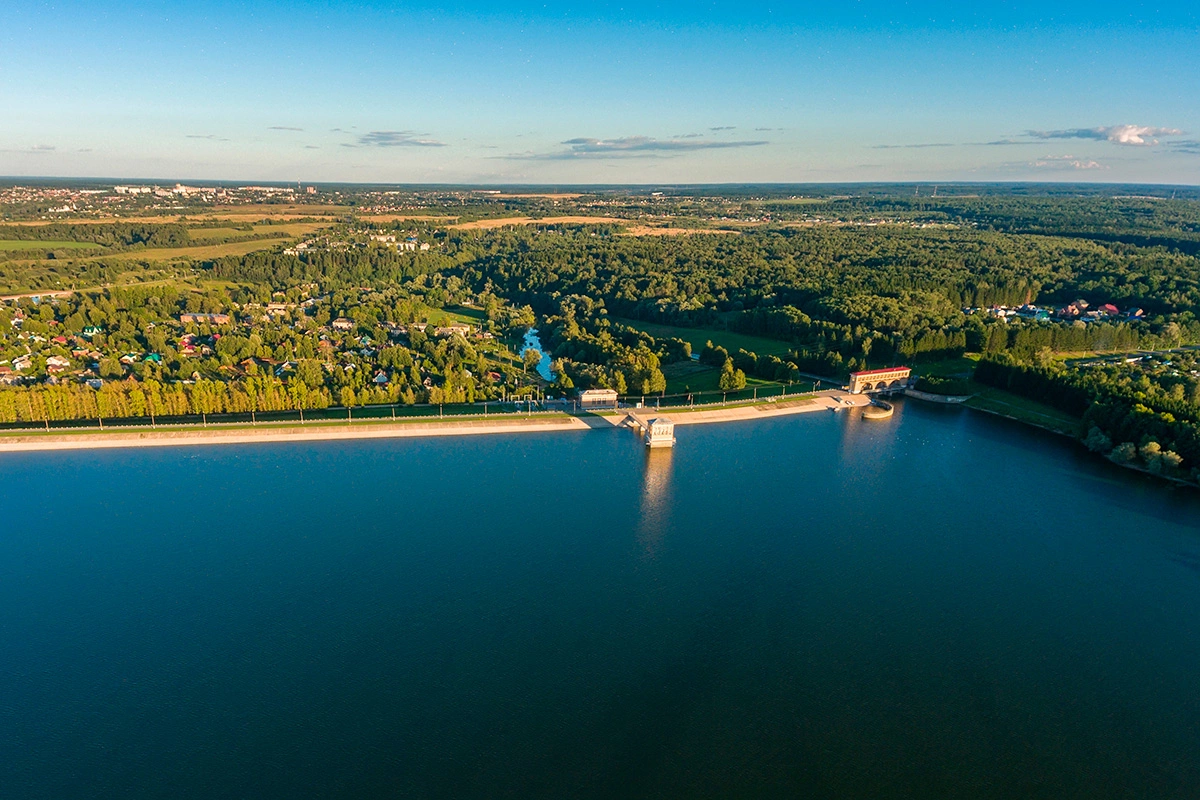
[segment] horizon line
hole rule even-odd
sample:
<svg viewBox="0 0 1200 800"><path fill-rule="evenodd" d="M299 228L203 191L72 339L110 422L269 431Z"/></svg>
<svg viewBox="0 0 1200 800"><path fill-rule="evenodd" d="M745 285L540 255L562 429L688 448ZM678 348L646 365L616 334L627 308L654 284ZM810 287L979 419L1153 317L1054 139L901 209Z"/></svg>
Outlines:
<svg viewBox="0 0 1200 800"><path fill-rule="evenodd" d="M513 183L342 181L268 180L258 179L215 178L76 176L0 175L0 183L40 181L143 185L188 184L290 186L409 187L484 189L490 190L508 188L566 189L677 188L733 187L842 186L1037 186L1121 187L1126 186L1186 188L1200 189L1200 184L1124 181L1007 180L945 180L927 179L896 181L879 180L813 181L769 181L673 182L640 183L636 182L606 183Z"/></svg>

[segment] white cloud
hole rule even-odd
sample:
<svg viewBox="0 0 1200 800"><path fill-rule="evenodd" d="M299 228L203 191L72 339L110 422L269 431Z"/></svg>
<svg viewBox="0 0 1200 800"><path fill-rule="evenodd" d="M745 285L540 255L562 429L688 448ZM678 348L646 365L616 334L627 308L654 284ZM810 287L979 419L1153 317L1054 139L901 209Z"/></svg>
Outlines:
<svg viewBox="0 0 1200 800"><path fill-rule="evenodd" d="M1094 160L1078 158L1072 155L1054 156L1049 155L1028 164L1033 168L1063 170L1069 169L1078 170L1102 170L1110 168Z"/></svg>
<svg viewBox="0 0 1200 800"><path fill-rule="evenodd" d="M1125 124L1116 126L1072 129L1049 131L1028 131L1026 135L1039 139L1086 139L1111 142L1115 144L1133 146L1151 146L1159 144L1158 136L1175 136L1184 134L1182 130L1172 128Z"/></svg>
<svg viewBox="0 0 1200 800"><path fill-rule="evenodd" d="M346 147L441 147L446 146L443 142L421 137L410 130L399 131L373 131L360 135L355 144L342 144Z"/></svg>
<svg viewBox="0 0 1200 800"><path fill-rule="evenodd" d="M723 149L753 147L770 144L763 140L729 141L706 140L695 135L688 135L669 139L659 139L643 136L632 136L613 139L581 137L561 142L570 149L551 153L536 154L532 153L514 155L506 157L515 160L563 160L595 158L665 157L672 154L713 149Z"/></svg>

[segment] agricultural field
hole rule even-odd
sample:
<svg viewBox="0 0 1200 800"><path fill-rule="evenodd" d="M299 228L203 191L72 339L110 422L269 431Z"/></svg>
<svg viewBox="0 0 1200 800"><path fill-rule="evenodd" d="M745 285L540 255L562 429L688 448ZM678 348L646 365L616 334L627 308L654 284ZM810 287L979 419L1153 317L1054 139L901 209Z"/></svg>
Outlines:
<svg viewBox="0 0 1200 800"><path fill-rule="evenodd" d="M741 231L728 229L704 228L656 227L643 225L628 226L621 235L638 237L651 236L681 236L704 235L741 235Z"/></svg>
<svg viewBox="0 0 1200 800"><path fill-rule="evenodd" d="M270 249L279 245L279 240L269 239L187 247L151 248L107 255L91 257L91 260L127 260L150 261L168 261L188 259L207 259L225 256L239 256L260 250Z"/></svg>
<svg viewBox="0 0 1200 800"><path fill-rule="evenodd" d="M509 217L482 219L470 222L458 223L447 227L463 230L484 230L521 225L542 225L565 224L581 225L588 224L611 224L622 225L627 224L628 220L610 217L570 216L558 216L541 218L521 217Z"/></svg>
<svg viewBox="0 0 1200 800"><path fill-rule="evenodd" d="M296 222L279 224L254 224L250 230L226 226L216 227L192 227L187 230L192 241L203 241L218 244L225 240L239 239L249 236L270 236L274 238L290 238L308 235L329 226L328 222Z"/></svg>

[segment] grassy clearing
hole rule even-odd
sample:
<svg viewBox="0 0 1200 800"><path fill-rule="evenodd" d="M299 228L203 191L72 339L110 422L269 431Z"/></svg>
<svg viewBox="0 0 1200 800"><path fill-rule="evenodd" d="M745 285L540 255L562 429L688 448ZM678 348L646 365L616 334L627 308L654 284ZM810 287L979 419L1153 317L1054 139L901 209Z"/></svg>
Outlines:
<svg viewBox="0 0 1200 800"><path fill-rule="evenodd" d="M679 338L692 344L693 352L698 353L703 349L707 341L711 340L716 345L724 347L731 353L736 353L740 348L760 355L770 355L785 356L791 348L791 344L778 340L726 331L683 327L637 321L613 317L615 321L645 332L656 338Z"/></svg>
<svg viewBox="0 0 1200 800"><path fill-rule="evenodd" d="M251 231L240 230L230 227L217 227L213 228L190 228L188 231L189 236L193 241L208 240L220 240L231 239L251 235Z"/></svg>
<svg viewBox="0 0 1200 800"><path fill-rule="evenodd" d="M740 231L727 229L697 228L652 227L643 225L634 225L629 227L620 235L637 237L656 236L718 235L741 235Z"/></svg>
<svg viewBox="0 0 1200 800"><path fill-rule="evenodd" d="M459 220L457 216L426 215L416 214L375 214L373 215L362 215L358 218L367 222L376 222L380 223L393 222L420 221L449 222Z"/></svg>
<svg viewBox="0 0 1200 800"><path fill-rule="evenodd" d="M978 394L966 403L969 407L1010 417L1023 422L1069 436L1073 436L1077 433L1081 420L1047 405L1018 396L1009 392L980 384L976 384Z"/></svg>
<svg viewBox="0 0 1200 800"><path fill-rule="evenodd" d="M278 240L260 240L256 241L239 242L211 245L171 248L152 248L109 255L92 257L88 260L128 260L167 261L187 259L203 259L234 255L241 255L278 246Z"/></svg>
<svg viewBox="0 0 1200 800"><path fill-rule="evenodd" d="M450 225L450 228L466 230L484 230L516 225L589 224L616 224L621 225L628 224L629 220L609 217L567 216L557 216L544 218L514 217L484 219Z"/></svg>
<svg viewBox="0 0 1200 800"><path fill-rule="evenodd" d="M0 240L0 251L44 250L63 249L86 249L99 248L103 246L94 243L58 240L35 241L27 240Z"/></svg>
<svg viewBox="0 0 1200 800"><path fill-rule="evenodd" d="M667 381L667 395L701 392L713 392L720 391L719 383L721 370L695 362L682 362L663 366L662 370ZM747 387L761 386L772 383L747 375Z"/></svg>
<svg viewBox="0 0 1200 800"><path fill-rule="evenodd" d="M462 307L455 307L451 309L436 309L426 306L427 320L435 325L448 324L466 324L480 326L485 319L484 311L480 310Z"/></svg>
<svg viewBox="0 0 1200 800"><path fill-rule="evenodd" d="M916 362L911 365L916 374L940 377L969 377L973 372L980 358L980 354L968 353L962 356L927 362Z"/></svg>
<svg viewBox="0 0 1200 800"><path fill-rule="evenodd" d="M319 230L329 227L330 223L299 223L261 224L255 225L249 231L232 227L225 227L189 228L188 233L192 240L210 242L218 244L252 235L261 236L265 235L274 238L289 238L307 235Z"/></svg>
<svg viewBox="0 0 1200 800"><path fill-rule="evenodd" d="M769 205L776 206L793 206L820 205L829 203L832 198L789 198L787 199L774 199L767 201L755 201L743 203L747 206L757 206Z"/></svg>

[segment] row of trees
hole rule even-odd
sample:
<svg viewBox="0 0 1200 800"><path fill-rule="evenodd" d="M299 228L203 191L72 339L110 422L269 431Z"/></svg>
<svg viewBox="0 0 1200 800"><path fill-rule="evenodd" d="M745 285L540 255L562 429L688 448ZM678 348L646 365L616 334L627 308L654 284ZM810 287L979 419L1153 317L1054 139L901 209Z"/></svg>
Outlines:
<svg viewBox="0 0 1200 800"><path fill-rule="evenodd" d="M200 380L193 384L163 384L153 380L111 382L96 390L80 384L37 385L28 387L0 386L0 423L35 423L50 421L180 416L225 413L240 413L328 408L334 402L328 389L311 390L301 381L286 383L273 377L259 376L234 383Z"/></svg>

